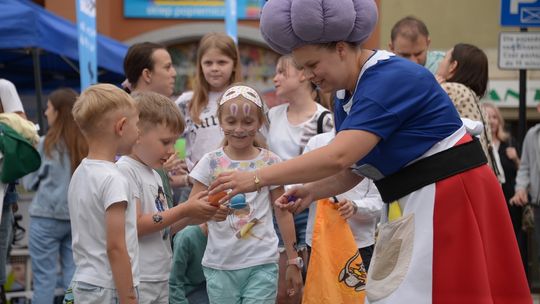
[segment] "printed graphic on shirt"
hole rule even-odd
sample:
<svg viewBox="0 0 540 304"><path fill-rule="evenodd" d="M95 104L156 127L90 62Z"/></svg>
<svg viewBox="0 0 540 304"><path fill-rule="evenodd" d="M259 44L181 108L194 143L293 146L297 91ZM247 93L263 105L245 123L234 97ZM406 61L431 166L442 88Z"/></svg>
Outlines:
<svg viewBox="0 0 540 304"><path fill-rule="evenodd" d="M166 197L163 188L160 186L158 186L158 191L157 195L155 199L155 205L156 209L158 212L158 214L154 215L155 216L157 215L161 217L159 214L159 212L162 212L166 210ZM168 239L170 229L168 227L162 230L162 237L163 241ZM154 222L157 223L156 221L154 218ZM161 222L161 221L162 220L158 221Z"/></svg>
<svg viewBox="0 0 540 304"><path fill-rule="evenodd" d="M162 212L165 211L164 202L165 204L166 199L164 191L162 187L160 186L158 186L158 194L155 200L155 202L156 208L158 212Z"/></svg>
<svg viewBox="0 0 540 304"><path fill-rule="evenodd" d="M239 239L254 238L259 239L263 239L254 232L254 228L261 222L260 218L256 218L257 208L253 203L255 194L248 194L244 197L245 201L245 207L237 208L232 208L227 218L228 223L234 234ZM278 161L277 157L271 154L267 151L264 151L262 155L255 160L242 161L230 160L225 154L222 149L212 154L210 161L210 170L212 173L212 179L215 179L220 173L232 171L253 171L273 164Z"/></svg>

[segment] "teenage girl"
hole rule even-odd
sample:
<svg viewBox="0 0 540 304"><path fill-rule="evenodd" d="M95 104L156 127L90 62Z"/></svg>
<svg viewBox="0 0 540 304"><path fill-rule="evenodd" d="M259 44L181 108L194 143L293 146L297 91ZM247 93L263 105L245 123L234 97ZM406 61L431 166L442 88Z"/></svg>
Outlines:
<svg viewBox="0 0 540 304"><path fill-rule="evenodd" d="M40 140L37 148L42 158L42 163L39 169L23 179L24 186L28 189L37 191L29 208L30 220L29 243L29 251L32 263L33 294L32 303L53 303L55 290L57 282L61 283L62 288L66 289L69 285L75 269L72 251L72 242L70 220L68 208L67 193L72 173L86 155L88 150L86 142L72 116L72 108L77 98L77 93L70 89L59 89L50 94L45 115L50 128L45 137ZM61 277L57 279L59 264L61 268Z"/></svg>
<svg viewBox="0 0 540 304"><path fill-rule="evenodd" d="M219 127L216 113L218 105L216 101L226 88L233 83L241 81L241 66L238 48L231 37L221 33L209 33L202 38L199 45L197 55L197 69L193 87L193 91L189 91L181 95L176 102L180 108L186 122L186 129L184 134L186 138L186 161L188 170L191 170L204 154L219 147L223 137L223 133Z"/></svg>
<svg viewBox="0 0 540 304"><path fill-rule="evenodd" d="M285 55L279 58L276 68L276 74L273 80L276 88L276 95L288 103L273 107L268 114L270 123L269 132L267 137L269 149L276 154L283 160L291 159L301 154L310 138L315 135L333 130L333 121L329 111L317 102L321 99L315 87L305 76L302 68L296 64L291 55ZM308 215L308 209L294 217L297 243L296 248L306 263L308 258L307 246L305 240ZM280 279L278 291L278 303L300 303L301 293L292 298L288 296L284 280ZM286 257L283 251L283 243L278 231L278 236L280 240L280 278L284 277L286 266Z"/></svg>

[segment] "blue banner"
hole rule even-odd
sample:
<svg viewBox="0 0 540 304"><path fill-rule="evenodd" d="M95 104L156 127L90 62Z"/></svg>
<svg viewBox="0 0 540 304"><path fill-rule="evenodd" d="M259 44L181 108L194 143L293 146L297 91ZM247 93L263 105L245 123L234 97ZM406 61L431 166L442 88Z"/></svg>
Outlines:
<svg viewBox="0 0 540 304"><path fill-rule="evenodd" d="M237 37L237 20L238 22L237 13L237 5L238 1L236 0L225 0L226 6L225 27L227 35L228 35L234 40L236 44L238 44Z"/></svg>
<svg viewBox="0 0 540 304"><path fill-rule="evenodd" d="M134 18L176 19L224 19L227 12L225 0L124 0L124 16ZM237 14L237 19L259 19L261 8L261 0L236 0Z"/></svg>
<svg viewBox="0 0 540 304"><path fill-rule="evenodd" d="M97 62L96 39L96 24L95 19L96 13L95 9L96 0L76 0L77 14L78 39L79 61L79 65L81 85L81 91L93 84L97 83Z"/></svg>

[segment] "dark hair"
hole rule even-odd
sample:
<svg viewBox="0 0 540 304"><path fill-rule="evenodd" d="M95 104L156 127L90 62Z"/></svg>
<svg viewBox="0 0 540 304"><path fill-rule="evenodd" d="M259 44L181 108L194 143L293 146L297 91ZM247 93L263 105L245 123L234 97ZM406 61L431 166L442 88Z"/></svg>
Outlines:
<svg viewBox="0 0 540 304"><path fill-rule="evenodd" d="M66 149L69 154L71 163L71 173L75 170L83 158L87 155L88 147L85 139L75 121L72 114L72 109L77 99L78 95L74 90L67 88L62 88L54 91L49 95L48 99L58 114L55 121L46 134L44 142L44 149L45 153L48 157L52 157L52 150L62 151L62 149Z"/></svg>
<svg viewBox="0 0 540 304"><path fill-rule="evenodd" d="M143 42L132 45L128 50L126 55L124 59L124 72L133 89L135 88L138 81L144 69L153 70L154 64L152 56L155 51L159 49L167 50L165 46L157 43L147 42Z"/></svg>
<svg viewBox="0 0 540 304"><path fill-rule="evenodd" d="M488 75L488 60L486 54L479 48L473 45L460 43L455 45L452 51L450 63L451 62L457 61L457 66L452 76L445 81L450 82L455 82L460 83L468 87L474 91L478 97L482 98L485 94L487 89Z"/></svg>
<svg viewBox="0 0 540 304"><path fill-rule="evenodd" d="M429 32L424 22L417 18L413 16L407 16L396 23L393 27L391 31L391 41L394 42L398 35L402 36L412 41L416 41L419 35L429 37Z"/></svg>

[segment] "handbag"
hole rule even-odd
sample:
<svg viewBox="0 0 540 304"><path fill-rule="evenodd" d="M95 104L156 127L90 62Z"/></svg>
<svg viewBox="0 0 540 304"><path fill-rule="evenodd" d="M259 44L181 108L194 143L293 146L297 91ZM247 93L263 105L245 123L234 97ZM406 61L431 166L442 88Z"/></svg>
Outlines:
<svg viewBox="0 0 540 304"><path fill-rule="evenodd" d="M0 122L0 151L3 155L3 161L1 164L0 181L4 183L13 182L27 174L37 170L41 164L41 157L39 153L32 145L32 144L6 124Z"/></svg>

